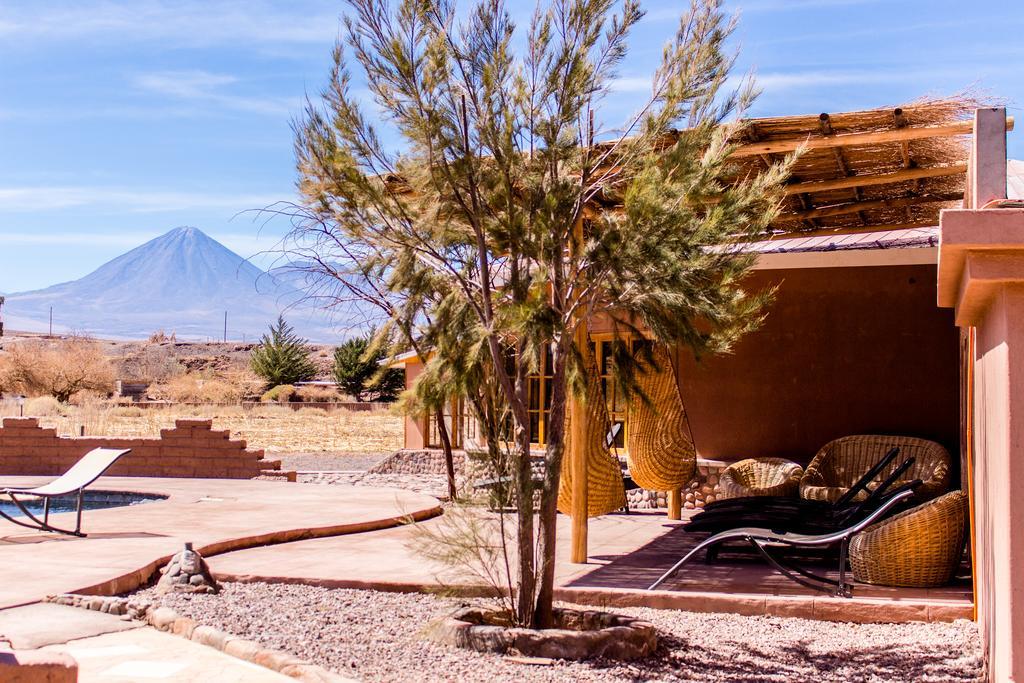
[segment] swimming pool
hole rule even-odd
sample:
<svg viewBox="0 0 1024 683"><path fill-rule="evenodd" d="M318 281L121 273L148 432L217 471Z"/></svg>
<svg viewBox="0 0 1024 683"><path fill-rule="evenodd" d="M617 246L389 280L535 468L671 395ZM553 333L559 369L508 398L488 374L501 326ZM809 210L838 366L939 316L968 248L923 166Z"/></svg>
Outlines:
<svg viewBox="0 0 1024 683"><path fill-rule="evenodd" d="M83 498L83 511L137 505L167 498L161 495L130 492L106 491L86 491ZM77 502L75 495L50 499L50 514L76 511ZM0 496L0 511L10 516L23 518L24 514L9 498ZM42 499L19 498L33 515L42 516L44 508Z"/></svg>

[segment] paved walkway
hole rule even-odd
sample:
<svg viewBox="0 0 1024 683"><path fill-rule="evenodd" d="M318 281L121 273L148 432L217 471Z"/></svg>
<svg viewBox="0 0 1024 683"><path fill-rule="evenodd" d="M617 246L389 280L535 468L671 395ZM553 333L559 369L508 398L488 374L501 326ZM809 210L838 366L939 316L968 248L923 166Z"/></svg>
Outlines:
<svg viewBox="0 0 1024 683"><path fill-rule="evenodd" d="M194 683L204 681L223 683L295 683L293 679L271 670L222 653L210 647L147 627L142 627L128 631L95 636L45 648L68 653L79 663L79 683L122 683L146 681L157 683Z"/></svg>
<svg viewBox="0 0 1024 683"><path fill-rule="evenodd" d="M685 533L678 522L669 522L662 513L635 513L628 515L616 514L590 520L588 564L572 564L569 560L569 518L560 514L556 581L561 599L578 600L597 605L641 605L698 611L780 615L836 620L871 621L947 620L972 617L970 583L966 582L935 590L878 587L858 583L853 600L827 597L789 581L752 556L710 565L697 561L687 567L662 590L650 592L645 589L703 536ZM419 530L409 525L368 534L318 539L227 553L210 559L212 571L224 580L297 582L336 587L414 590L445 585L473 584L478 582L418 556L411 547ZM441 517L416 526L439 530L447 522Z"/></svg>
<svg viewBox="0 0 1024 683"><path fill-rule="evenodd" d="M0 611L0 631L15 650L36 650L64 652L72 656L79 664L79 682L84 683L153 681L159 683L191 683L195 681L216 681L220 683L282 683L293 680L268 669L225 654L209 647L108 614L87 610L50 604L36 604Z"/></svg>
<svg viewBox="0 0 1024 683"><path fill-rule="evenodd" d="M272 481L103 477L90 488L94 490L128 491L163 494L168 499L125 507L85 511L83 525L87 539L33 532L0 519L0 608L37 602L48 595L69 592L112 594L130 591L143 583L187 541L193 542L196 549L206 555L271 543L372 530L398 525L409 515L422 520L441 513L436 498L395 489L300 484ZM4 477L0 484L25 486L45 482L39 477Z"/></svg>

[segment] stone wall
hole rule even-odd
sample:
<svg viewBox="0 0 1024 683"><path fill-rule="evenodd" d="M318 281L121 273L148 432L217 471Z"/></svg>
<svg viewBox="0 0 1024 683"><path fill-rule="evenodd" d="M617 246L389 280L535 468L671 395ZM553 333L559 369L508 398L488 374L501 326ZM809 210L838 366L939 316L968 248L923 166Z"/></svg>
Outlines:
<svg viewBox="0 0 1024 683"><path fill-rule="evenodd" d="M55 429L39 427L38 418L5 418L0 433L0 475L37 475L56 476L65 472L84 454L95 448L131 449L131 453L124 456L106 472L112 476L220 478L248 479L260 476L277 476L294 480L294 473L280 472L280 461L263 460L263 450L248 450L245 440L232 440L227 430L212 430L212 420L179 419L173 429L163 429L159 438L71 437L58 437Z"/></svg>
<svg viewBox="0 0 1024 683"><path fill-rule="evenodd" d="M404 449L398 451L369 470L371 474L447 475L443 450L437 449ZM453 460L456 474L461 474L465 466L465 453L461 451L453 451Z"/></svg>
<svg viewBox="0 0 1024 683"><path fill-rule="evenodd" d="M683 508L688 510L701 509L705 504L713 502L720 496L719 479L721 472L730 464L726 462L697 459L697 473L695 477L684 490ZM646 509L663 508L667 507L667 492L658 492L641 489L627 491L627 498L630 509L639 510Z"/></svg>
<svg viewBox="0 0 1024 683"><path fill-rule="evenodd" d="M371 469L369 473L378 474L427 475L446 475L443 451L437 449L399 450ZM697 475L684 490L684 509L698 509L717 499L720 494L719 479L721 473L729 464L725 462L699 459L697 463ZM626 492L630 509L641 510L667 507L666 493L636 489ZM460 475L464 473L466 465L466 457L464 451L455 451L453 455L456 473ZM542 465L542 460L537 461Z"/></svg>

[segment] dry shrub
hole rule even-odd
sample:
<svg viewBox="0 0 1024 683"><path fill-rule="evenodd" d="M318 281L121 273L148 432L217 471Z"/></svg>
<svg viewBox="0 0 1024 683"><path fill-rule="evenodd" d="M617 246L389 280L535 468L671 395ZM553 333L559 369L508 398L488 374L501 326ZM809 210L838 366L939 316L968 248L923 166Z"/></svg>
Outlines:
<svg viewBox="0 0 1024 683"><path fill-rule="evenodd" d="M114 379L113 367L98 343L85 337L73 337L61 340L45 340L22 342L9 348L0 365L0 373L4 378L0 383L9 391L18 391L28 396L52 396L64 404L74 395L83 392L107 394L112 391Z"/></svg>
<svg viewBox="0 0 1024 683"><path fill-rule="evenodd" d="M316 416L326 416L329 414L327 410L323 408L315 407L302 407L297 412L301 415L309 417Z"/></svg>
<svg viewBox="0 0 1024 683"><path fill-rule="evenodd" d="M194 374L187 374L173 378L153 388L151 393L160 399L188 403L238 403L246 396L245 389L222 378L214 377L206 377Z"/></svg>
<svg viewBox="0 0 1024 683"><path fill-rule="evenodd" d="M55 398L51 396L39 396L25 401L24 406L24 415L36 417L49 417L63 414L65 407Z"/></svg>
<svg viewBox="0 0 1024 683"><path fill-rule="evenodd" d="M184 369L181 364L166 347L155 345L148 345L143 347L136 352L121 359L118 364L118 373L121 378L149 383L163 383L184 373Z"/></svg>
<svg viewBox="0 0 1024 683"><path fill-rule="evenodd" d="M233 386L241 398L240 400L257 400L266 387L265 381L253 372L248 366L226 369L220 375L223 380Z"/></svg>
<svg viewBox="0 0 1024 683"><path fill-rule="evenodd" d="M297 392L295 387L288 384L276 386L265 392L262 396L260 400L265 403L286 403L297 399Z"/></svg>
<svg viewBox="0 0 1024 683"><path fill-rule="evenodd" d="M148 343L155 344L170 342L176 342L176 333L172 331L170 335L167 335L163 329L158 329L150 334L147 340Z"/></svg>
<svg viewBox="0 0 1024 683"><path fill-rule="evenodd" d="M142 417L145 412L142 408L129 406L116 406L110 409L110 415L117 417Z"/></svg>
<svg viewBox="0 0 1024 683"><path fill-rule="evenodd" d="M297 400L309 403L326 403L341 402L344 398L336 388L328 386L309 385L298 387L296 391Z"/></svg>

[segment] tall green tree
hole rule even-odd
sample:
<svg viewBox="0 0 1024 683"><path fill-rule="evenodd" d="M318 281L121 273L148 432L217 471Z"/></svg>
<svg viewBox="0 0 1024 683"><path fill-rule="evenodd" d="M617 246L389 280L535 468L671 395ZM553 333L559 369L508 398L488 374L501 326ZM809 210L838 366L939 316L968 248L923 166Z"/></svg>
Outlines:
<svg viewBox="0 0 1024 683"><path fill-rule="evenodd" d="M316 368L309 356L309 349L307 341L298 335L281 315L276 322L269 326L269 332L263 335L259 343L251 352L250 364L253 371L267 382L269 386L278 386L312 379L316 373Z"/></svg>
<svg viewBox="0 0 1024 683"><path fill-rule="evenodd" d="M469 397L493 442L506 435L517 503L514 618L519 624L550 626L554 583L556 509L568 399L585 391L582 376L589 344L578 332L587 319L608 315L619 338L642 334L667 344L685 344L698 353L722 352L760 322L767 293L748 293L741 284L754 258L734 246L764 233L777 212L787 164L770 165L760 176L737 176L729 158L744 126L742 115L756 94L748 78L736 89L725 88L735 57L725 46L735 24L722 12L720 0L693 0L666 45L649 94L630 118L606 128L598 119L599 104L612 88L628 51L627 37L644 13L635 0L555 0L539 5L521 40L502 0L480 0L462 14L451 0L351 0L344 39L335 49L332 76L321 103L311 103L294 128L302 199L291 248L338 284L333 303L372 304L386 315L376 341L400 338L427 360L415 392L427 404L456 390ZM538 512L533 507L528 377L537 371L544 353L550 353L551 397L544 456L546 468ZM627 391L648 360L633 358L621 343L616 354L617 381ZM351 68L359 67L374 101L372 112L352 82ZM384 143L384 132L397 133L403 144L397 152Z"/></svg>
<svg viewBox="0 0 1024 683"><path fill-rule="evenodd" d="M382 367L382 363L388 358L385 348L377 347L371 352L371 344L374 334L354 337L335 348L332 375L341 390L360 402L370 400L389 402L395 401L406 386L404 372L400 369Z"/></svg>

